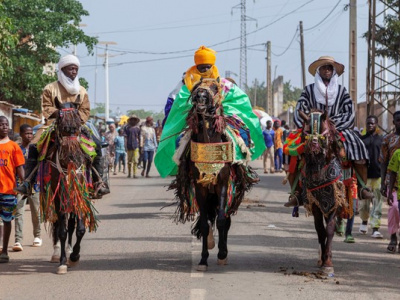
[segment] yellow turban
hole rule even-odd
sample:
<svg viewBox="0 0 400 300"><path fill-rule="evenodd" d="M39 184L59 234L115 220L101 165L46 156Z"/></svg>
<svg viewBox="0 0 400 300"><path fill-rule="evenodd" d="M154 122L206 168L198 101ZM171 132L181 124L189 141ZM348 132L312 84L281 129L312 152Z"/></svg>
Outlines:
<svg viewBox="0 0 400 300"><path fill-rule="evenodd" d="M194 57L195 65L189 68L186 72L184 79L185 84L189 91L192 91L193 86L203 78L211 78L215 79L219 78L219 73L217 67L214 65L216 60L216 52L212 49L208 48L202 45L195 53ZM213 66L206 71L202 73L197 69L197 66L203 64L209 64Z"/></svg>
<svg viewBox="0 0 400 300"><path fill-rule="evenodd" d="M214 65L216 60L216 51L213 50L213 49L205 47L206 46L200 46L200 48L195 52L194 59L196 65L205 64L209 64Z"/></svg>

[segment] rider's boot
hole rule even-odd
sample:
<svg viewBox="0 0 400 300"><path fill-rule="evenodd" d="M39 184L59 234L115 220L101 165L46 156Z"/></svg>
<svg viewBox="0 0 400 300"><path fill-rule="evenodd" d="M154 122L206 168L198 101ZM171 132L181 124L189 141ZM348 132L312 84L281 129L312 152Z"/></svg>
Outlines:
<svg viewBox="0 0 400 300"><path fill-rule="evenodd" d="M298 170L297 169L295 173L289 173L289 175L287 176L291 189L292 189L294 184L298 184L297 185L293 194L290 195L288 201L283 205L286 207L292 207L299 206L300 204L299 200L299 196L301 192L301 189L298 183L299 182L295 183L295 179L297 175Z"/></svg>
<svg viewBox="0 0 400 300"><path fill-rule="evenodd" d="M15 192L25 195L29 196L32 192L32 188L34 184L36 181L37 174L38 154L37 148L35 144L33 144L29 146L29 148L28 157L25 164L25 177L23 183L14 189Z"/></svg>
<svg viewBox="0 0 400 300"><path fill-rule="evenodd" d="M355 162L353 165L355 170L358 174L363 182L361 183L359 179L358 182L359 192L358 194L359 200L364 200L373 199L374 195L365 185L367 184L368 174L368 169L366 163L359 163Z"/></svg>
<svg viewBox="0 0 400 300"><path fill-rule="evenodd" d="M100 196L110 193L110 191L106 184L102 181L103 171L102 161L100 156L96 156L93 161L93 166L96 170L99 176L98 177L96 173L95 179L95 183L100 184L101 186L97 194Z"/></svg>

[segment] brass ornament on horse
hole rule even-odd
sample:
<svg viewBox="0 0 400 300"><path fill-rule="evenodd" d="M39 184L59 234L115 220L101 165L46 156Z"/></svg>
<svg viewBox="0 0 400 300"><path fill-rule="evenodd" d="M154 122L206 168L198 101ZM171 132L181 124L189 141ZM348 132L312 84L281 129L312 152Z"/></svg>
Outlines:
<svg viewBox="0 0 400 300"><path fill-rule="evenodd" d="M233 160L233 147L232 142L212 143L197 143L191 140L191 159L194 163L200 174L200 178L197 179L197 183L201 184L205 187L210 184L217 185L217 178L220 170L224 167L225 163L231 163Z"/></svg>

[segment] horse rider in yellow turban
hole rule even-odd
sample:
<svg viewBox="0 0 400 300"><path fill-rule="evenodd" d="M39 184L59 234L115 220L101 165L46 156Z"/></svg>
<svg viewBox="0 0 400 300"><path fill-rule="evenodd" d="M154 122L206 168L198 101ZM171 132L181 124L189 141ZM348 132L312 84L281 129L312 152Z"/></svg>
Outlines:
<svg viewBox="0 0 400 300"><path fill-rule="evenodd" d="M195 52L194 59L195 65L191 67L187 70L184 78L184 82L189 91L191 91L196 82L200 81L201 78L208 78L219 79L219 73L217 67L215 66L216 58L216 51L215 50L202 46Z"/></svg>
<svg viewBox="0 0 400 300"><path fill-rule="evenodd" d="M175 88L169 95L165 107L165 118L163 122L163 131L161 136L159 146L155 158L155 164L161 176L164 177L171 175L176 175L178 169L176 163L173 159L177 147L180 143L181 136L187 126L186 119L188 113L192 106L191 100L189 101L193 87L203 79L215 79L220 85L223 99L222 104L225 116L228 117L236 118L243 128L242 133L248 132L250 137L242 136L246 139L247 143L244 147L245 142L242 143L243 147L242 149L246 148L245 154L240 151L236 151L236 161L242 160L247 163L261 155L265 149L265 144L259 122L257 116L253 113L250 101L247 95L235 84L230 80L220 77L217 67L215 66L216 58L216 52L211 49L201 45L194 55L194 59L195 65L189 68L184 74L181 80Z"/></svg>
<svg viewBox="0 0 400 300"><path fill-rule="evenodd" d="M219 80L219 73L217 67L215 66L216 58L216 51L210 48L201 45L195 53L194 58L195 65L189 68L183 75L182 79L177 85L171 92L168 97L164 110L165 117L161 124L163 128L165 123L176 97L183 85L186 85L189 91L192 91L193 86L202 78L211 78Z"/></svg>

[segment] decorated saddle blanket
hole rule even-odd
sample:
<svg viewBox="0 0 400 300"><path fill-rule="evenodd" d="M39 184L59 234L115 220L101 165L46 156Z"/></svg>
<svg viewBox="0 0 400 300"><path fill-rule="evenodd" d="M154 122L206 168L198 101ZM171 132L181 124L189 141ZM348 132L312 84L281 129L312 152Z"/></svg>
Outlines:
<svg viewBox="0 0 400 300"><path fill-rule="evenodd" d="M327 216L339 207L345 206L347 202L344 185L342 181L342 171L340 162L337 158L333 158L329 164L321 168L318 166L312 166L305 164L302 174L301 185L302 183L302 197L305 203L304 205L308 212L312 215L312 205L316 204L325 216Z"/></svg>
<svg viewBox="0 0 400 300"><path fill-rule="evenodd" d="M39 140L37 144L37 148L39 155L38 161L42 161L46 158L49 148L54 141L54 133L56 129L54 123L48 127L41 135ZM81 133L79 137L80 146L83 151L90 157L93 162L94 157L95 159L96 154L95 147L96 149L96 144L91 138L92 133L89 127L84 124L81 128Z"/></svg>

